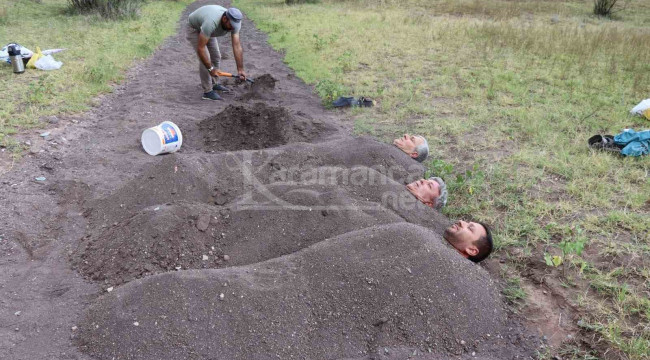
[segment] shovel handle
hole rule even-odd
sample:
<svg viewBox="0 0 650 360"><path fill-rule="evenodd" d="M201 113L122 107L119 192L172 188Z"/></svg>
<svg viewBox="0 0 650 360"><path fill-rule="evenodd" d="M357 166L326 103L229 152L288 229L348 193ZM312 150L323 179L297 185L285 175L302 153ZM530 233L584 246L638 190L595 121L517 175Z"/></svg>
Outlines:
<svg viewBox="0 0 650 360"><path fill-rule="evenodd" d="M223 72L219 72L218 70L217 74L218 76L231 77L235 78L239 78L239 75L236 75L231 73ZM246 81L250 83L254 83L254 80L252 79L246 78Z"/></svg>

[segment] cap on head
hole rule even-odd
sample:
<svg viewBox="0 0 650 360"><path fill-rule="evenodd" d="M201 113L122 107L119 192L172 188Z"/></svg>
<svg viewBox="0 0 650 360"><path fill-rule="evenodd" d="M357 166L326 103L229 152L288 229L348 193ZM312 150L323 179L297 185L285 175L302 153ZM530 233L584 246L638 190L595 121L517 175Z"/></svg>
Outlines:
<svg viewBox="0 0 650 360"><path fill-rule="evenodd" d="M238 33L241 27L241 21L243 18L243 16L240 10L236 8L228 8L225 13L226 17L228 18L233 29L233 33Z"/></svg>
<svg viewBox="0 0 650 360"><path fill-rule="evenodd" d="M236 8L228 8L226 12L227 17L228 17L231 22L236 23L241 22L243 16L240 10Z"/></svg>

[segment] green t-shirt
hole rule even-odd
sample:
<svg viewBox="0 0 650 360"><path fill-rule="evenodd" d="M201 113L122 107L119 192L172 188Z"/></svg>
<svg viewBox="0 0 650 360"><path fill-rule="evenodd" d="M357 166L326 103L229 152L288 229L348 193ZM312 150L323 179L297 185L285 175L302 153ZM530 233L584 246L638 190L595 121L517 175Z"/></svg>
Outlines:
<svg viewBox="0 0 650 360"><path fill-rule="evenodd" d="M219 37L224 35L229 32L223 28L220 22L221 18L227 9L218 5L207 5L199 8L190 14L188 19L190 26L204 34L207 37ZM233 33L238 33L239 28L234 26Z"/></svg>

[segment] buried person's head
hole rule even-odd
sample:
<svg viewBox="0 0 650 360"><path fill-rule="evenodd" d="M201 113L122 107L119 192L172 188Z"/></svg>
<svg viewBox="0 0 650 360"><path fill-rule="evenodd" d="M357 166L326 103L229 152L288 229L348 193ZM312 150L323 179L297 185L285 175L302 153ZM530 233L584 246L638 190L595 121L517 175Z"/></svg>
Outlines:
<svg viewBox="0 0 650 360"><path fill-rule="evenodd" d="M443 237L463 256L476 263L481 261L488 257L492 250L493 246L491 232L488 226L482 223L476 222L467 222L460 220L448 227L445 231Z"/></svg>
<svg viewBox="0 0 650 360"><path fill-rule="evenodd" d="M411 157L419 162L423 162L428 155L429 151L428 143L424 137L416 135L404 134L405 135L394 140L393 144Z"/></svg>
<svg viewBox="0 0 650 360"><path fill-rule="evenodd" d="M447 191L445 182L440 177L432 177L426 180L422 179L418 180L406 185L408 191L424 204L435 209L439 209L446 205L447 199Z"/></svg>

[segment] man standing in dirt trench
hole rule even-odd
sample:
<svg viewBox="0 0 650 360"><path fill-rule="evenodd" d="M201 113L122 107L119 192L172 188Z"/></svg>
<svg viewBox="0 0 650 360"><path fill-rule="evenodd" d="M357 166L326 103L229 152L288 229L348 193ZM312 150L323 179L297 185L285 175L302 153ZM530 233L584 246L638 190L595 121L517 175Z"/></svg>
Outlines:
<svg viewBox="0 0 650 360"><path fill-rule="evenodd" d="M216 91L230 91L226 87L214 81L220 68L221 55L216 37L222 36L231 31L232 46L239 77L243 80L247 79L243 64L243 51L240 43L239 32L243 16L240 10L233 8L227 9L218 5L207 5L197 9L189 15L189 22L187 38L195 49L200 60L199 71L203 93L203 99L210 100L223 100Z"/></svg>

